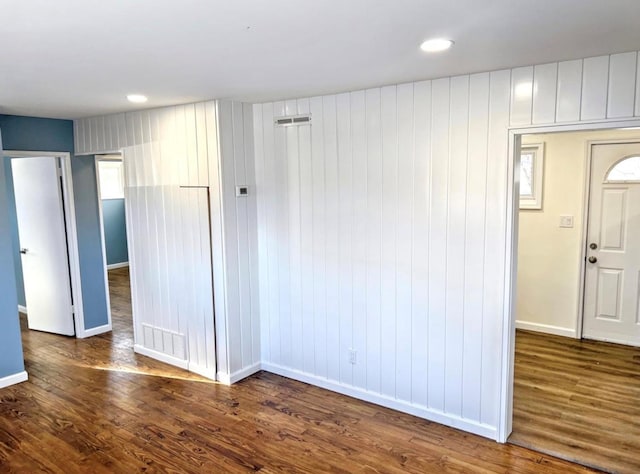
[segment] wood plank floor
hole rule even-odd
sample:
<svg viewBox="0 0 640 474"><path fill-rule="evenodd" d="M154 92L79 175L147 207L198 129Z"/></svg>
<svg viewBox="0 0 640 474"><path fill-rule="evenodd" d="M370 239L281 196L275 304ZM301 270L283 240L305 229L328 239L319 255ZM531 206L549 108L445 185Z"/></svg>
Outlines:
<svg viewBox="0 0 640 474"><path fill-rule="evenodd" d="M640 473L640 348L590 341L584 341L523 331L518 331L516 345L513 433L510 438L510 442L613 472L626 473Z"/></svg>
<svg viewBox="0 0 640 474"><path fill-rule="evenodd" d="M81 340L22 330L29 381L0 391L0 472L106 473L159 472L336 472L433 473L437 472L562 473L593 472L587 468L512 445L505 445L264 372L229 388L133 353L130 308L126 268L110 273L115 334Z"/></svg>

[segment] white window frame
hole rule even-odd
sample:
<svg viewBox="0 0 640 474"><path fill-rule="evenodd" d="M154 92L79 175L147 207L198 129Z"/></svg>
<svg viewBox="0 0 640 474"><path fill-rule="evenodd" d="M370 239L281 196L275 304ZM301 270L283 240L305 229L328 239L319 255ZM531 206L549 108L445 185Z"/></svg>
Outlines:
<svg viewBox="0 0 640 474"><path fill-rule="evenodd" d="M98 175L100 194L100 200L124 199L124 182L123 163L121 157L101 156L97 158L96 162L98 169ZM105 194L105 188L103 180L106 175L101 168L106 165L107 166L111 165L119 167L119 172L117 186L121 192L117 195Z"/></svg>
<svg viewBox="0 0 640 474"><path fill-rule="evenodd" d="M519 208L526 210L542 210L544 172L544 143L536 143L534 144L523 144L521 147L521 155L524 153L533 153L532 178L533 183L531 196L526 196L520 195L519 200Z"/></svg>

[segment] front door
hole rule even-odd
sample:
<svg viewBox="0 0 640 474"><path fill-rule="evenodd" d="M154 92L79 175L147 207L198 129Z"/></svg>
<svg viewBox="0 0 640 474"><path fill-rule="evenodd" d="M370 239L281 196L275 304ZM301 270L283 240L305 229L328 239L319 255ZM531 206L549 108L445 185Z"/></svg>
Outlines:
<svg viewBox="0 0 640 474"><path fill-rule="evenodd" d="M593 145L587 240L587 251L583 337L593 339L640 346L640 143Z"/></svg>
<svg viewBox="0 0 640 474"><path fill-rule="evenodd" d="M66 335L75 335L74 325L64 211L62 197L61 180L59 176L59 158L50 157L12 159L12 168L24 280L28 325L31 329Z"/></svg>

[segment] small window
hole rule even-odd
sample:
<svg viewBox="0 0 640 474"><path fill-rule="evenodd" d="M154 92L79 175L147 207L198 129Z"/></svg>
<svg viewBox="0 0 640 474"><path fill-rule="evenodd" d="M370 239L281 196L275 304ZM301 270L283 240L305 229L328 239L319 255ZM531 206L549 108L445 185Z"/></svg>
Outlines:
<svg viewBox="0 0 640 474"><path fill-rule="evenodd" d="M520 165L520 209L541 209L542 207L543 178L544 160L544 144L529 144L521 146Z"/></svg>
<svg viewBox="0 0 640 474"><path fill-rule="evenodd" d="M115 199L124 199L124 181L123 176L122 161L98 161L100 185L100 196L102 200Z"/></svg>
<svg viewBox="0 0 640 474"><path fill-rule="evenodd" d="M605 182L640 182L640 156L632 156L623 159L615 164L608 173Z"/></svg>

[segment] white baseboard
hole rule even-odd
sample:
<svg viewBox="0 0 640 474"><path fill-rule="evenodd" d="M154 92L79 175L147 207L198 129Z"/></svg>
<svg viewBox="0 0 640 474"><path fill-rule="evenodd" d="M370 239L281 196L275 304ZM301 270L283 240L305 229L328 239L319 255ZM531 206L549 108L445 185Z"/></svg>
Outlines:
<svg viewBox="0 0 640 474"><path fill-rule="evenodd" d="M120 262L122 263L118 263L107 265L107 270L112 270L120 268L128 267L129 266L129 262Z"/></svg>
<svg viewBox="0 0 640 474"><path fill-rule="evenodd" d="M8 376L0 378L0 389L28 380L28 375L26 371L23 371L18 373Z"/></svg>
<svg viewBox="0 0 640 474"><path fill-rule="evenodd" d="M262 370L262 364L259 362L252 365L231 374L224 372L218 371L216 379L221 383L227 385L233 384Z"/></svg>
<svg viewBox="0 0 640 474"><path fill-rule="evenodd" d="M497 428L489 425L482 424L472 420L465 419L424 406L414 404L376 393L310 374L269 363L262 362L261 366L262 370L293 379L359 399L432 421L438 423L492 439L497 441L498 433Z"/></svg>
<svg viewBox="0 0 640 474"><path fill-rule="evenodd" d="M519 329L532 331L567 337L576 338L576 329L566 328L538 323L527 322L523 321L516 321L516 328Z"/></svg>
<svg viewBox="0 0 640 474"><path fill-rule="evenodd" d="M27 310L26 306L20 305L18 305L18 311L21 313L27 314Z"/></svg>
<svg viewBox="0 0 640 474"><path fill-rule="evenodd" d="M112 331L112 325L110 324L105 324L107 325L100 326L93 328L85 330L82 334L77 334L77 338L81 339L90 337Z"/></svg>
<svg viewBox="0 0 640 474"><path fill-rule="evenodd" d="M183 369L188 370L188 361L176 358L172 356L143 346L135 343L134 348L134 352L160 361Z"/></svg>

